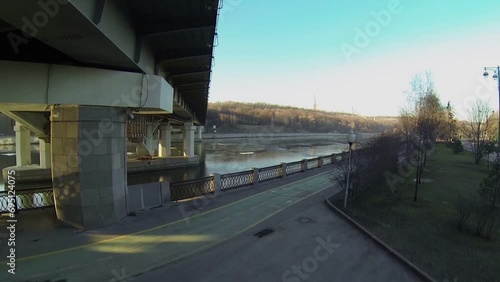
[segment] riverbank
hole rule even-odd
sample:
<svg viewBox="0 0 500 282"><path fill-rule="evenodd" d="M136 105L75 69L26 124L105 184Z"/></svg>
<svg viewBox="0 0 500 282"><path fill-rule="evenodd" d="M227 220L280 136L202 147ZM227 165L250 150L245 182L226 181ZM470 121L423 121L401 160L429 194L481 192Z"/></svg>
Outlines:
<svg viewBox="0 0 500 282"><path fill-rule="evenodd" d="M273 138L268 135L258 134L251 138L206 139L202 142L195 143L195 153L199 158L199 165L180 168L155 168L158 170L138 173L129 173L127 182L131 185L163 181L175 182L202 178L214 173L223 174L276 165L285 162L292 162L346 151L348 147L345 134L321 134L315 135L301 134L287 135ZM7 149L0 156L0 168L15 166L15 148L11 146L2 146ZM177 156L181 156L182 144L172 142L172 153ZM37 145L32 147L33 152L32 160L38 160ZM146 166L148 161L138 162L131 154L131 159L139 166ZM362 133L357 142L361 142L371 135L363 134ZM230 135L222 137L233 137Z"/></svg>
<svg viewBox="0 0 500 282"><path fill-rule="evenodd" d="M485 164L475 165L469 153L453 154L451 150L443 145L437 145L435 151L428 158L424 173L425 181L419 186L418 201L413 203L414 176L408 177L393 194L386 183L375 186L361 197L359 201L347 209L346 213L372 233L423 270L440 281L500 281L500 274L497 269L500 264L500 229L495 232L493 240L488 241L469 232L459 231L456 226L456 205L459 195L465 198L471 198L476 196L479 182L487 175ZM333 200L338 207L342 205L342 197Z"/></svg>
<svg viewBox="0 0 500 282"><path fill-rule="evenodd" d="M202 138L206 140L219 139L242 139L246 138L261 139L286 138L338 138L340 142L340 140L345 141L346 133L269 133L263 132L265 133L204 133ZM359 133L358 136L362 138L366 138L373 137L380 135L379 133Z"/></svg>

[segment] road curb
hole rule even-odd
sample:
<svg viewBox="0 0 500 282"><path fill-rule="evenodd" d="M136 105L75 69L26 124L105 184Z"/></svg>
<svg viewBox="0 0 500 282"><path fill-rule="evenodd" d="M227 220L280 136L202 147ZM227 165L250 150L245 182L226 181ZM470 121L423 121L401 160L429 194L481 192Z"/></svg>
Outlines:
<svg viewBox="0 0 500 282"><path fill-rule="evenodd" d="M331 210L335 212L348 222L353 226L369 237L369 238L375 242L388 252L394 257L402 263L407 266L418 276L422 278L426 281L433 282L437 282L437 281L404 257L398 252L385 243L373 234L358 223L330 202L328 198L325 201L325 205Z"/></svg>

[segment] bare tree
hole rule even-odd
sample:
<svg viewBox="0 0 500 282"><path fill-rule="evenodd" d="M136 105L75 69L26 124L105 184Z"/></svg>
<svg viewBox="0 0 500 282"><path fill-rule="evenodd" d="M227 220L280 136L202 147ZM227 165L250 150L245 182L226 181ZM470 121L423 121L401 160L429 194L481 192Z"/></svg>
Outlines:
<svg viewBox="0 0 500 282"><path fill-rule="evenodd" d="M436 93L432 76L428 71L424 75L420 74L415 75L410 82L411 90L408 94L407 100L409 107L405 110L401 112L400 119L400 124L403 129L403 133L407 133L407 148L413 151L412 157L415 158L409 162L415 161L416 175L414 201L417 201L418 187L421 181L423 169L427 154L427 150L435 141L442 123L445 121L445 111Z"/></svg>
<svg viewBox="0 0 500 282"><path fill-rule="evenodd" d="M442 124L445 124L446 120L446 115L445 108L441 104L440 100L434 92L431 92L424 96L420 115L422 116L421 122L422 124L422 129L421 133L423 136L424 149L423 156L423 165L425 165L427 156L427 148L431 146L435 141L437 137Z"/></svg>
<svg viewBox="0 0 500 282"><path fill-rule="evenodd" d="M395 169L399 153L402 149L400 135L388 133L371 139L362 144L357 144L356 149L352 153L350 177L350 187L349 198L351 201L359 198L365 192L376 187L374 184L385 179L384 172ZM336 167L333 179L344 189L346 189L347 183L347 176L349 169L348 162L342 161L334 163Z"/></svg>
<svg viewBox="0 0 500 282"><path fill-rule="evenodd" d="M406 145L406 156L410 158L411 151L411 147L412 141L415 137L415 123L416 125L415 117L412 111L408 109L401 109L400 114L399 121L397 125L397 128L401 133L404 137Z"/></svg>
<svg viewBox="0 0 500 282"><path fill-rule="evenodd" d="M482 100L477 99L470 109L468 109L467 116L468 114L467 120L464 124L464 132L467 137L471 139L470 146L474 159L475 163L479 164L484 155L486 146L487 146L487 141L493 138L492 130L494 123L494 114L491 108L487 102Z"/></svg>

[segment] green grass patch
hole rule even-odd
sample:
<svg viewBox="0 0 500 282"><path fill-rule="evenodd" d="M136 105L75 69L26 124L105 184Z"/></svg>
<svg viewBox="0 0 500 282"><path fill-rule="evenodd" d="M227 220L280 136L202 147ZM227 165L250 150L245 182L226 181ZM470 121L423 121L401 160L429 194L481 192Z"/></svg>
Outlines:
<svg viewBox="0 0 500 282"><path fill-rule="evenodd" d="M452 150L442 145L437 145L434 151L428 158L423 177L433 182L419 184L418 201L413 203L415 174L406 178L404 183L398 184L395 192L391 193L388 185L384 183L368 191L355 203L348 208L347 213L377 236L439 281L452 281L456 278L460 281L500 281L500 230L496 231L491 241L487 241L481 237L475 236L472 231L459 231L456 227L455 217L457 213L455 207L459 195L465 198L476 197L478 185L487 175L486 163L475 164L470 153L453 154ZM337 198L336 205L342 206Z"/></svg>

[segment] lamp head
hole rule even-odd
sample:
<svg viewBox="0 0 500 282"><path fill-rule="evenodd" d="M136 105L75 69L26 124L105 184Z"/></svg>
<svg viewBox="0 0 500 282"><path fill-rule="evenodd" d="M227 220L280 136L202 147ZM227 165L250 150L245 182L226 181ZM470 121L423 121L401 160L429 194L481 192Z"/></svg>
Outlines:
<svg viewBox="0 0 500 282"><path fill-rule="evenodd" d="M347 136L347 142L351 145L355 142L356 136L353 131L352 128Z"/></svg>
<svg viewBox="0 0 500 282"><path fill-rule="evenodd" d="M489 75L489 74L486 70L483 74L484 77L488 77Z"/></svg>
<svg viewBox="0 0 500 282"><path fill-rule="evenodd" d="M498 79L498 74L496 73L491 77L494 79Z"/></svg>

